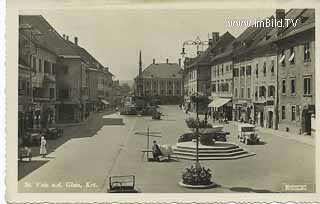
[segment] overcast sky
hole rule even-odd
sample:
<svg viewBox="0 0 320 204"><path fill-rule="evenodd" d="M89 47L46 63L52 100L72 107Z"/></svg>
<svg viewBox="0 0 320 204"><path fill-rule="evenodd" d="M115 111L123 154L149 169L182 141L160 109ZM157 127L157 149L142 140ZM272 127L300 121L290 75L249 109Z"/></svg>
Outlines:
<svg viewBox="0 0 320 204"><path fill-rule="evenodd" d="M26 14L43 15L52 26L56 29L58 33L68 35L70 40L77 36L80 45L85 48L101 63L105 66L110 68L116 79L125 80L131 80L138 74L138 64L139 50L142 51L143 66L145 67L151 63L154 57L158 63L165 62L166 58L171 62L178 62L184 40L195 40L198 35L201 40L208 40L208 35L212 32L219 32L221 35L227 31L236 37L246 28L233 28L227 27L227 20L244 19L263 19L275 14L275 10L262 10L256 9L254 10L116 10L66 10L24 11L20 14ZM195 54L196 47L186 47L187 55Z"/></svg>

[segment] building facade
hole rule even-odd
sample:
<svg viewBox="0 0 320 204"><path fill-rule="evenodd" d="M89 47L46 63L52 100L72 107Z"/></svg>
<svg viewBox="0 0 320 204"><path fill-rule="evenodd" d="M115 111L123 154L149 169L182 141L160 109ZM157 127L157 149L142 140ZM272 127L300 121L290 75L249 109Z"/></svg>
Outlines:
<svg viewBox="0 0 320 204"><path fill-rule="evenodd" d="M314 129L311 124L315 119L315 38L315 13L314 9L294 9L287 12L286 16L290 15L293 19L298 19L299 24L295 27L291 25L291 26L281 32L277 41L276 42L278 49L278 59L279 74L278 78L279 90L279 129L290 132L301 134L310 134Z"/></svg>
<svg viewBox="0 0 320 204"><path fill-rule="evenodd" d="M165 63L157 63L153 59L153 63L148 66L142 71L141 76L138 75L135 79L136 90L139 90L139 83L143 82L142 83L142 96L152 96L160 98L160 104L181 104L183 96L183 83L182 79L183 71L181 67L180 67L178 63L169 63L168 58Z"/></svg>

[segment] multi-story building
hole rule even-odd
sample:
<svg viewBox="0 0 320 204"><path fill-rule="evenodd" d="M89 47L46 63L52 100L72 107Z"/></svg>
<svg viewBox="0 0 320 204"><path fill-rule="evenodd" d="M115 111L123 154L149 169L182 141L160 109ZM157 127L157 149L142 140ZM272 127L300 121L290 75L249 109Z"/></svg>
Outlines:
<svg viewBox="0 0 320 204"><path fill-rule="evenodd" d="M245 121L254 120L254 99L255 93L253 89L255 79L253 75L253 71L257 65L260 60L255 58L260 56L257 55L257 44L262 41L266 36L272 29L271 27L250 27L245 30L233 43L233 120L241 120ZM266 66L267 66L265 62L262 69L266 70ZM271 16L270 19L274 19ZM263 52L261 55L264 56Z"/></svg>
<svg viewBox="0 0 320 204"><path fill-rule="evenodd" d="M183 82L182 80L183 70L178 63L169 63L169 60L167 58L166 63L156 63L154 59L152 64L148 66L142 71L141 76L137 76L135 80L136 90L140 89L137 86L142 78L142 96L154 96L159 97L161 104L182 104L183 88Z"/></svg>
<svg viewBox="0 0 320 204"><path fill-rule="evenodd" d="M211 112L212 116L216 116L221 112L225 114L225 116L228 120L232 120L232 104L233 82L233 74L232 47L232 43L235 38L228 32L221 37L227 39L220 47L220 49L213 50L213 54L211 58L211 86L212 90L211 95L212 102L208 105L212 110ZM223 37L227 35L229 37Z"/></svg>
<svg viewBox="0 0 320 204"><path fill-rule="evenodd" d="M56 54L47 44L43 42L51 31L47 28L39 28L42 27L38 25L39 19L42 20L42 25L47 25L46 21L40 16L19 16L19 37L27 39L31 42L29 46L30 51L27 58L30 66L33 72L32 77L32 99L33 103L32 108L32 114L33 122L32 124L33 128L46 128L50 124L55 123L56 109L56 73L58 56Z"/></svg>
<svg viewBox="0 0 320 204"><path fill-rule="evenodd" d="M19 145L22 141L21 139L27 129L33 127L33 114L32 109L33 105L32 94L32 79L33 73L31 69L30 62L30 56L33 51L34 53L34 46L30 39L19 33L19 51L18 78L19 76L18 83L18 131Z"/></svg>
<svg viewBox="0 0 320 204"><path fill-rule="evenodd" d="M295 26L291 24L288 28L280 30L276 42L278 49L278 63L279 70L278 75L279 93L279 129L291 132L303 134L310 134L313 128L312 128L311 124L315 117L315 35L315 9L293 9L284 14L283 10L279 10L281 18L290 18L294 20L298 20L298 24Z"/></svg>

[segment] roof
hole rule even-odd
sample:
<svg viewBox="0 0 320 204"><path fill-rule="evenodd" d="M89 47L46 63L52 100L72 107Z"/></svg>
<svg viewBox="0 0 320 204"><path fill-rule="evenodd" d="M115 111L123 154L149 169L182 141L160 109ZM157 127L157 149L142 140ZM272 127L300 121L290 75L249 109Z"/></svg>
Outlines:
<svg viewBox="0 0 320 204"><path fill-rule="evenodd" d="M143 70L142 74L143 78L178 78L176 79L182 78L182 73L183 69L176 63L154 63L156 64L151 64L146 68Z"/></svg>
<svg viewBox="0 0 320 204"><path fill-rule="evenodd" d="M19 15L19 28L22 28L27 25L28 29L20 29L19 32L21 32L25 34L26 35L30 35L31 37L31 32L33 33L37 33L40 35L33 35L32 40L37 44L42 46L58 55L76 56L76 53L74 49L67 43L65 41L56 31L45 19L43 16L39 15Z"/></svg>

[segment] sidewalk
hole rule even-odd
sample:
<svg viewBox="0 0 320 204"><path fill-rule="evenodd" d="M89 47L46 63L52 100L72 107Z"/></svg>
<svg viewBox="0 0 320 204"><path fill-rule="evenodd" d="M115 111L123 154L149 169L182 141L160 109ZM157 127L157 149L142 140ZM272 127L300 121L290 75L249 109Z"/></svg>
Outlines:
<svg viewBox="0 0 320 204"><path fill-rule="evenodd" d="M269 134L287 139L289 139L297 141L301 143L313 146L315 146L315 135L300 135L288 132L286 132L278 130L271 129L269 128L257 127L256 130L262 133ZM196 113L192 112L188 112L190 113L186 114L187 117L196 117ZM237 121L229 121L229 124L236 126L241 123ZM208 122L213 125L222 125L218 123L212 123L212 122L211 118L208 118ZM202 120L204 119L204 115L200 115L199 113L199 119ZM185 114L185 110L181 110L184 112Z"/></svg>
<svg viewBox="0 0 320 204"><path fill-rule="evenodd" d="M256 128L258 132L269 134L280 137L297 141L308 145L315 146L315 137L310 135L300 135L288 132L286 132L269 128L258 127ZM236 126L241 123L240 122L234 121L229 121L229 124L231 124Z"/></svg>

